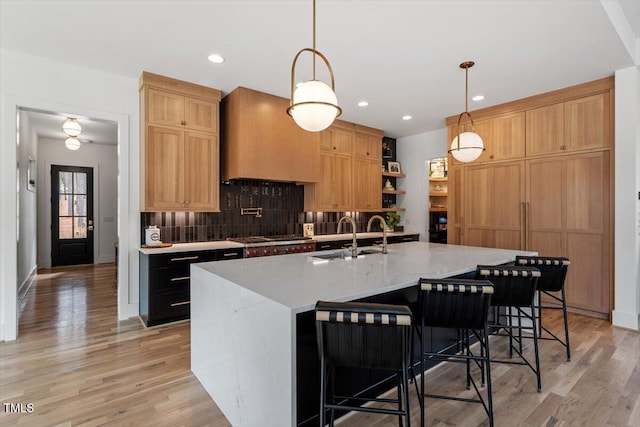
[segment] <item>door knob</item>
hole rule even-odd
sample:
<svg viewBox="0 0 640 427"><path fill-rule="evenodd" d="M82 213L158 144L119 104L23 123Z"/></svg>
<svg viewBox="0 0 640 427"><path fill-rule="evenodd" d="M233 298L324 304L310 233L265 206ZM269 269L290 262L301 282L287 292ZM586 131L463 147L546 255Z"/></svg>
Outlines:
<svg viewBox="0 0 640 427"><path fill-rule="evenodd" d="M94 227L91 225L90 225L87 227L88 231L93 231Z"/></svg>

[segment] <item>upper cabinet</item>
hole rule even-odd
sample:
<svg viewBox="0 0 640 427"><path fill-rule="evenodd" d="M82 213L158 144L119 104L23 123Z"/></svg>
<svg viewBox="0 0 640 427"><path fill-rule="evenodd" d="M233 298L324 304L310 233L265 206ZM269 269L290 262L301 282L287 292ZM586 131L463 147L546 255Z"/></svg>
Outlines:
<svg viewBox="0 0 640 427"><path fill-rule="evenodd" d="M289 100L243 87L239 87L223 98L221 106L222 134L222 178L226 180L240 178L298 182L303 183L318 182L320 175L320 164L319 153L320 137L319 133L305 131L296 125L292 118L286 112L289 105Z"/></svg>
<svg viewBox="0 0 640 427"><path fill-rule="evenodd" d="M610 145L609 131L610 125L610 94L606 92L528 110L526 118L527 156L532 156L606 148Z"/></svg>
<svg viewBox="0 0 640 427"><path fill-rule="evenodd" d="M141 154L141 211L201 211L214 212L219 211L219 151L218 110L221 94L218 90L149 73L143 71L140 81L140 128Z"/></svg>
<svg viewBox="0 0 640 427"><path fill-rule="evenodd" d="M382 207L382 186L381 171L382 149L382 131L342 121L337 119L333 125L320 133L320 177L317 183L305 185L305 211L380 211Z"/></svg>
<svg viewBox="0 0 640 427"><path fill-rule="evenodd" d="M502 160L512 160L524 157L525 153L525 112L519 112L517 113L505 114L491 118L479 120L474 120L474 130L483 140L485 150L481 155L474 163L478 163ZM449 130L449 147L451 142L457 135L457 125L452 125ZM461 165L464 164L451 157L452 165Z"/></svg>

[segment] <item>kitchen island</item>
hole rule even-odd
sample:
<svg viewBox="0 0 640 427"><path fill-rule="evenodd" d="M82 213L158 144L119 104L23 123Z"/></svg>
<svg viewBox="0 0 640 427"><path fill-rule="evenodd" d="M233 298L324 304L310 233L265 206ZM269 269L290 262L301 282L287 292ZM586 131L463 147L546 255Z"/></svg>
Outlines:
<svg viewBox="0 0 640 427"><path fill-rule="evenodd" d="M499 265L513 261L518 254L536 255L532 252L481 248L418 242L389 245L389 254L374 253L352 258L320 259L326 252L197 264L191 266L191 369L233 426L290 426L314 422L313 411L317 405L313 396L317 396L317 357L314 352L315 345L312 312L317 300L344 301L408 302L416 296L419 277L443 278L461 275L474 271L477 264Z"/></svg>

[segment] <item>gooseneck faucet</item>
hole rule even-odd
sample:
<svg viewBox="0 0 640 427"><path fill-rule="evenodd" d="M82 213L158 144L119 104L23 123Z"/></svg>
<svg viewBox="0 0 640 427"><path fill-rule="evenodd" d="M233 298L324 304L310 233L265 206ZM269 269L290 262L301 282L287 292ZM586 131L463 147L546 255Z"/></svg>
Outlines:
<svg viewBox="0 0 640 427"><path fill-rule="evenodd" d="M369 219L367 227L367 232L371 232L371 226L375 219L377 219L380 221L383 231L383 233L382 254L387 254L387 226L386 222L382 216L378 215L374 215Z"/></svg>
<svg viewBox="0 0 640 427"><path fill-rule="evenodd" d="M350 248L353 259L357 257L357 247L356 226L355 222L351 217L345 216L343 216L338 222L337 229L337 233L340 234L341 232L341 227L343 222L348 220L351 224L353 236L353 240L352 247Z"/></svg>

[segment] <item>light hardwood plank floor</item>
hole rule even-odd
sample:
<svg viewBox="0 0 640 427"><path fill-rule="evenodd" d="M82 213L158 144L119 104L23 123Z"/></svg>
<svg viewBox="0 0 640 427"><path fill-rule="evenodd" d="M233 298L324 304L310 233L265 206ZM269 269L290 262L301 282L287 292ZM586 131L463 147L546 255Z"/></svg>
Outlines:
<svg viewBox="0 0 640 427"><path fill-rule="evenodd" d="M115 266L111 264L69 269L53 269L40 272L21 309L19 340L0 344L0 402L5 403L33 403L33 412L11 413L0 407L0 425L51 426L226 426L230 425L190 371L190 334L188 321L146 330L136 318L118 323L116 315ZM606 321L570 314L573 361L567 362L561 345L547 341L541 343L543 392L537 393L534 374L527 367L492 364L496 426L640 426L640 333L614 328ZM486 416L480 405L427 399L427 421L429 426L470 426L487 425ZM463 366L446 364L427 373L427 385L435 392L442 390L462 396L471 396L465 386ZM339 426L397 426L397 417L354 414L339 422ZM416 395L411 393L412 425L419 426L419 410ZM558 332L562 330L561 318L552 312L544 322ZM493 355L505 354L504 340L497 338L492 341Z"/></svg>

